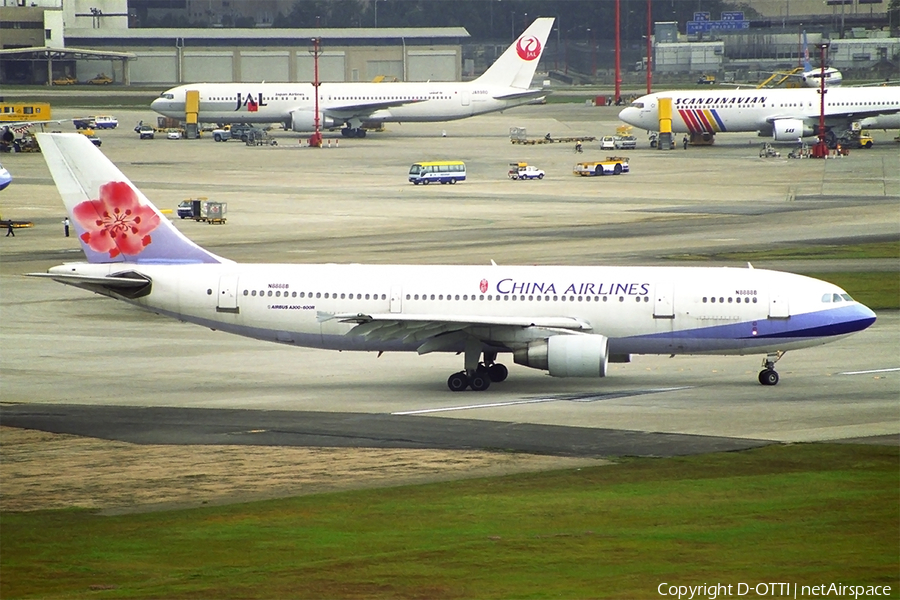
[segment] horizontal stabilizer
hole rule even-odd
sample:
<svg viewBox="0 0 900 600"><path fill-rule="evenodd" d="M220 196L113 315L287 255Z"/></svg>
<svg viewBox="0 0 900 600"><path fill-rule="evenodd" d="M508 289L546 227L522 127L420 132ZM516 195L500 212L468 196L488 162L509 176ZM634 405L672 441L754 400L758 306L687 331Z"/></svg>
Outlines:
<svg viewBox="0 0 900 600"><path fill-rule="evenodd" d="M59 267L54 267L49 273L28 273L27 276L49 278L61 283L77 287L106 295L114 294L125 298L134 299L149 295L152 285L150 278L133 271L129 271L107 276L99 276L56 271Z"/></svg>
<svg viewBox="0 0 900 600"><path fill-rule="evenodd" d="M509 100L529 98L533 98L538 99L550 94L552 91L540 89L536 89L532 90L528 90L520 92L511 93L494 95L493 98L497 100Z"/></svg>

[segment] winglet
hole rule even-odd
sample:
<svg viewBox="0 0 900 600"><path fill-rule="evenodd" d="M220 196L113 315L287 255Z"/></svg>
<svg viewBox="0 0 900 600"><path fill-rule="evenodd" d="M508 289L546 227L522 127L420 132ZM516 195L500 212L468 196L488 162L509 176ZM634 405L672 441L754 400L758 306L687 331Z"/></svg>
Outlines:
<svg viewBox="0 0 900 600"><path fill-rule="evenodd" d="M92 263L215 263L230 262L205 250L184 236L128 179L86 136L75 133L39 134L36 137L88 261Z"/></svg>
<svg viewBox="0 0 900 600"><path fill-rule="evenodd" d="M535 20L522 34L476 81L481 84L502 87L511 87L523 89L529 88L544 49L554 21L554 17L543 17Z"/></svg>

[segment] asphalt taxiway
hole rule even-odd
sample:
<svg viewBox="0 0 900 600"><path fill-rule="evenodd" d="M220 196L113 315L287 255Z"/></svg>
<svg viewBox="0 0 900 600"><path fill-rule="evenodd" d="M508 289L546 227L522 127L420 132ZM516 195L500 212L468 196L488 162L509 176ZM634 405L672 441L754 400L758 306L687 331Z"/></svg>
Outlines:
<svg viewBox="0 0 900 600"><path fill-rule="evenodd" d="M62 237L63 207L40 154L2 157L15 182L0 195L2 216L36 224L0 244L0 303L2 330L0 423L152 443L230 443L350 445L413 443L418 447L474 447L585 455L668 455L752 446L767 441L809 441L898 435L900 425L900 315L887 311L866 331L820 347L787 353L777 366L782 380L769 389L755 382L761 357L639 356L630 364L610 365L610 376L601 380L557 379L510 363L510 379L483 392L449 393L445 378L462 365L458 356L339 353L267 344L172 321L80 290L21 276L82 257L76 239ZM612 134L617 123L615 109L546 104L450 123L393 125L360 141L331 136L331 148L305 149L298 134L275 132L278 146L257 147L201 140L138 140L131 128L139 120L155 120L151 111L114 110L121 128L100 134L105 152L159 208L172 209L184 198L203 196L228 203L228 224L221 226L175 220L185 234L217 254L243 262L347 262L451 264L697 264L692 255L799 245L891 240L900 237L900 160L890 132L875 132L876 148L825 161L758 158L760 140L751 134L721 135L715 147L652 151L644 140L630 155L632 172L618 177L582 178L571 175L573 162L606 156L592 143L578 156L569 144L511 145L508 128L525 126L532 137ZM415 160L465 159L470 179L455 186L411 186L404 175ZM754 263L755 267L820 273L857 268L853 261L804 260ZM505 175L509 162L526 161L548 171L543 181L509 181ZM896 276L896 259L866 261L865 268Z"/></svg>

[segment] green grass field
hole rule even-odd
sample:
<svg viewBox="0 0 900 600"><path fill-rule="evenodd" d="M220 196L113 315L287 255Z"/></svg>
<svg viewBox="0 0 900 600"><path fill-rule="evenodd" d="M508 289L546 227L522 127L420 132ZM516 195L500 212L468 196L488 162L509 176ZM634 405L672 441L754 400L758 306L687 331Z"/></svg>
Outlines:
<svg viewBox="0 0 900 600"><path fill-rule="evenodd" d="M80 510L0 514L0 595L4 598L493 598L658 598L658 584L794 582L805 586L832 583L894 586L891 597L898 597L900 510L900 448L879 446L803 444L671 459L629 459L612 466L436 484L328 494L246 504L124 516L103 516Z"/></svg>
<svg viewBox="0 0 900 600"><path fill-rule="evenodd" d="M827 260L850 259L895 259L895 271L885 271L803 272L804 275L831 282L843 288L858 301L875 310L900 310L900 240L883 242L847 245L815 245L784 247L755 251L727 252L710 254L688 254L667 256L668 259L707 261L711 260L748 262L771 260L791 260L814 259Z"/></svg>

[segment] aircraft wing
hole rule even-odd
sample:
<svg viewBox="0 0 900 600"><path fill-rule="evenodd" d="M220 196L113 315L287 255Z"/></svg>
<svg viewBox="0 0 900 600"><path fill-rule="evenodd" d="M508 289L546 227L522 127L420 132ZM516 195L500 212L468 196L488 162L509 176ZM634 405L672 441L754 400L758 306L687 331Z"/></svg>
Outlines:
<svg viewBox="0 0 900 600"><path fill-rule="evenodd" d="M358 323L347 334L383 341L398 340L409 343L422 342L418 349L419 355L443 349L456 344L464 338L472 336L484 339L483 330L478 334L468 331L473 328L502 328L523 329L532 327L553 330L563 333L587 332L592 329L589 324L576 318L564 317L506 317L496 316L420 314L414 315L396 313L380 314L370 314L352 313L336 314L320 313L318 318L321 322L334 319L344 323Z"/></svg>
<svg viewBox="0 0 900 600"><path fill-rule="evenodd" d="M346 120L351 117L365 117L378 110L418 103L426 100L429 98L418 98L416 99L411 99L364 102L337 106L331 106L324 110L324 113L329 116Z"/></svg>

